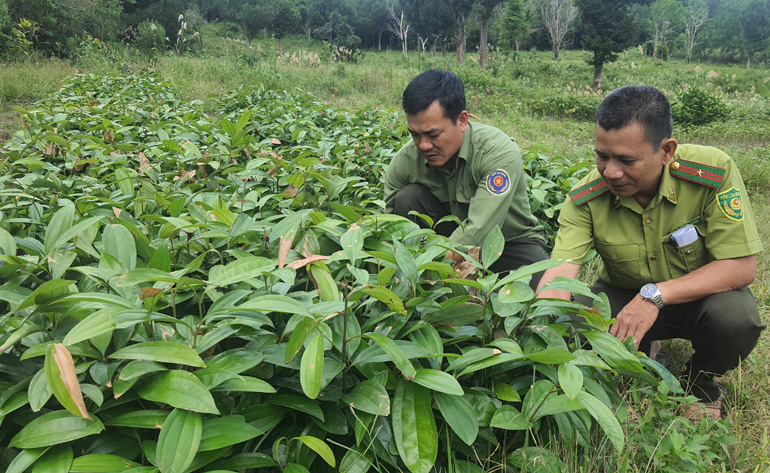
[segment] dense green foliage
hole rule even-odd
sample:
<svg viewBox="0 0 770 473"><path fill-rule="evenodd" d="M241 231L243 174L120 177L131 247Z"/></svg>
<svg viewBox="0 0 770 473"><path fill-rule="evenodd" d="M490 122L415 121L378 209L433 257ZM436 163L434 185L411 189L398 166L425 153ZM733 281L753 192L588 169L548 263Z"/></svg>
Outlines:
<svg viewBox="0 0 770 473"><path fill-rule="evenodd" d="M573 452L594 448L595 432L616 455L607 457L607 469L657 456L675 465L673 452L623 452L626 405L618 393L618 380L630 380L664 395L680 386L667 370L608 335L608 301L597 296L593 312L567 301L537 300L526 282L531 274L554 263L544 262L503 277L485 272L502 251L502 233L494 231L473 258L478 277L459 278L443 258L451 242L400 217L382 214L381 179L384 165L407 135L396 110L344 112L307 97L253 87L222 97L213 116L182 100L177 89L151 75L81 76L70 80L58 93L26 110L19 109L24 125L1 149L0 300L4 308L0 323L0 451L8 472L43 471L64 464L63 471L187 472L263 468L269 471L430 471L435 462L443 470L478 472L505 464L553 469L562 461L549 441L558 436ZM578 168L531 151L525 157L536 212L551 218ZM714 457L714 444L703 438L685 460L702 466ZM554 281L554 287L590 295L586 284L567 279ZM569 325L570 315L584 321Z"/></svg>
<svg viewBox="0 0 770 473"><path fill-rule="evenodd" d="M563 25L559 30L575 32L556 45L552 45L543 16L550 1L506 2L499 0L397 0L393 2L378 0L199 0L192 2L177 0L92 0L1 0L0 5L0 59L18 60L34 53L74 58L76 46L83 37L92 37L106 43L123 42L133 44L136 30L144 21L152 21L162 26L168 37L163 49L177 52L199 52L205 48L201 32L203 23L226 23L249 46L256 37L274 37L280 41L287 35L296 34L349 49L400 48L404 35L405 52L414 50L420 55L427 50L455 51L461 64L467 51L478 51L481 67L486 67L488 54L497 49L515 50L535 48L540 50L581 47L591 52L598 84L603 64L612 62L620 52L635 45L648 44L647 54L665 60L670 56L731 62L766 62L770 56L770 0L627 0L608 3L596 0L581 0L574 2L581 14L569 25ZM402 34L395 25L397 17L403 20ZM183 45L182 32L187 36L188 45Z"/></svg>
<svg viewBox="0 0 770 473"><path fill-rule="evenodd" d="M728 113L727 107L719 96L710 93L696 86L693 86L681 92L678 96L678 101L672 105L672 110L674 121L678 124L686 126L689 125L704 125L725 117Z"/></svg>

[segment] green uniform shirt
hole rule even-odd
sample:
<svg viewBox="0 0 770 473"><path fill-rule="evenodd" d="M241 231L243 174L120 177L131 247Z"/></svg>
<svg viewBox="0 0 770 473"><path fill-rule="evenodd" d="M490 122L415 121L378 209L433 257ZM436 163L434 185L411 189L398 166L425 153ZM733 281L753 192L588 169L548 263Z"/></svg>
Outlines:
<svg viewBox="0 0 770 473"><path fill-rule="evenodd" d="M658 193L644 210L632 197L617 197L610 192L595 169L570 192L559 218L559 227L552 258L582 263L592 243L604 262L600 277L607 283L616 287L634 289L651 282L655 283L680 277L714 260L734 258L756 254L762 250L753 215L739 171L730 157L716 148L693 145L679 145L672 161L665 167ZM698 240L679 248L670 243L671 234L688 224L694 225L699 235Z"/></svg>
<svg viewBox="0 0 770 473"><path fill-rule="evenodd" d="M498 225L507 241L524 237L533 237L544 239L542 227L531 212L523 171L521 153L516 143L498 129L478 123L469 123L459 153L454 170L450 172L443 167L430 167L412 140L403 146L394 157L386 172L384 199L387 213L392 213L395 197L399 190L409 184L419 184L425 187L450 209L451 214L459 218L465 225L464 231L461 226L450 235L450 240L463 245L480 246L494 226Z"/></svg>

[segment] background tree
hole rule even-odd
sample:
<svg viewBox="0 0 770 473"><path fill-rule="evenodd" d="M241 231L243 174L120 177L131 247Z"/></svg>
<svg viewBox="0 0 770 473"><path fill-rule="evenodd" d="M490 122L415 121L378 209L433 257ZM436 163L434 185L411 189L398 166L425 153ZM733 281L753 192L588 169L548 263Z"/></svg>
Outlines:
<svg viewBox="0 0 770 473"><path fill-rule="evenodd" d="M654 32L653 37L653 58L666 57L669 51L668 40L671 36L676 34L683 29L686 12L679 0L655 0L650 9L652 27ZM665 54L660 54L661 45L665 47Z"/></svg>
<svg viewBox="0 0 770 473"><path fill-rule="evenodd" d="M455 22L453 13L451 9L447 7L445 0L426 0L422 10L430 13L422 16L421 22L426 32L432 37L431 50L432 54L436 53L437 46L441 45L442 56L446 58L448 46L448 41L454 36Z"/></svg>
<svg viewBox="0 0 770 473"><path fill-rule="evenodd" d="M594 66L594 77L592 88L595 92L600 89L604 64L615 61L618 57L618 53L636 43L638 39L638 23L631 12L631 7L636 3L632 0L616 0L612 2L606 2L602 0L576 0L581 12L581 19L582 47L594 54L588 63Z"/></svg>
<svg viewBox="0 0 770 473"><path fill-rule="evenodd" d="M720 18L719 37L720 43L727 48L732 48L741 52L741 56L746 59L747 69L750 68L752 56L761 51L770 49L767 44L770 36L770 0L731 0L718 4L717 14Z"/></svg>
<svg viewBox="0 0 770 473"><path fill-rule="evenodd" d="M223 11L226 19L235 23L241 27L244 37L246 43L247 49L251 49L251 43L256 33L267 25L266 18L266 13L262 7L256 0L229 0Z"/></svg>
<svg viewBox="0 0 770 473"><path fill-rule="evenodd" d="M410 27L409 21L405 19L404 11L402 10L396 11L392 3L387 7L389 8L390 20L388 24L388 29L401 41L402 51L403 55L406 57L408 53L407 45L408 47L408 34Z"/></svg>
<svg viewBox="0 0 770 473"><path fill-rule="evenodd" d="M496 9L505 0L480 0L481 12L481 25L479 50L480 67L486 67L487 61L489 24Z"/></svg>
<svg viewBox="0 0 770 473"><path fill-rule="evenodd" d="M540 9L544 25L550 34L553 52L556 59L559 59L559 52L566 36L573 27L578 14L578 9L572 0L542 0L540 4Z"/></svg>
<svg viewBox="0 0 770 473"><path fill-rule="evenodd" d="M468 35L468 31L467 27L472 15L472 11L474 3L473 0L447 0L453 14L455 22L454 37L458 63L463 64L464 60Z"/></svg>
<svg viewBox="0 0 770 473"><path fill-rule="evenodd" d="M352 50L356 49L360 46L361 40L354 32L352 27L341 13L337 11L332 11L328 21L321 27L317 31L319 38L326 41L331 45L336 46L341 46Z"/></svg>
<svg viewBox="0 0 770 473"><path fill-rule="evenodd" d="M288 34L298 31L300 23L300 16L299 11L295 3L290 0L271 0L266 6L266 11L269 23L269 29L278 40L279 44L279 55L283 55L282 39Z"/></svg>
<svg viewBox="0 0 770 473"><path fill-rule="evenodd" d="M128 25L137 25L143 21L149 19L159 23L167 33L170 39L179 30L178 17L190 6L190 2L183 0L136 0L132 2L125 1L123 5L123 22ZM230 2L230 0L222 0L225 1Z"/></svg>
<svg viewBox="0 0 770 473"><path fill-rule="evenodd" d="M527 12L524 0L507 0L500 23L500 39L508 44L510 48L515 48L514 61L518 61L521 42L530 36L530 25L527 16Z"/></svg>
<svg viewBox="0 0 770 473"><path fill-rule="evenodd" d="M693 50L696 44L697 33L702 25L708 20L709 12L708 5L705 0L689 0L686 6L686 14L684 19L686 39L687 61L689 64L692 58Z"/></svg>

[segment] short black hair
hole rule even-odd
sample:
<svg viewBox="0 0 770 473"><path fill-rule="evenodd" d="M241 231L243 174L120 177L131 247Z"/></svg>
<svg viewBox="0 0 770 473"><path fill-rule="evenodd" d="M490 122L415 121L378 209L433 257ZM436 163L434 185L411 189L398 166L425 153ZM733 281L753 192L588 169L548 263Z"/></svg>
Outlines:
<svg viewBox="0 0 770 473"><path fill-rule="evenodd" d="M430 107L433 102L437 100L442 108L445 116L455 122L459 116L466 108L466 101L463 83L454 73L439 69L433 69L421 73L412 79L404 91L402 97L402 105L406 114L414 115L423 111Z"/></svg>
<svg viewBox="0 0 770 473"><path fill-rule="evenodd" d="M669 102L665 95L656 88L645 85L627 85L614 90L605 97L599 106L596 113L596 123L605 130L621 129L632 123L637 123L643 127L647 140L656 149L664 139L672 137L673 123L671 107Z"/></svg>

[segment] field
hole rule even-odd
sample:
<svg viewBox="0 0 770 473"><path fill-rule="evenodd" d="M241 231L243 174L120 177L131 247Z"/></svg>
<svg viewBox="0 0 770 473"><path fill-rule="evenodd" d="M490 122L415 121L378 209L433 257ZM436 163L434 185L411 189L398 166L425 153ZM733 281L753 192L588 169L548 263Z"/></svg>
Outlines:
<svg viewBox="0 0 770 473"><path fill-rule="evenodd" d="M0 68L0 140L9 142L0 152L4 182L19 178L4 194L2 248L8 249L7 232L25 232L18 247L37 257L5 259L3 300L14 314L29 316L40 328L54 319L51 335L65 328L100 349L103 358L88 366L107 365L130 326L145 344L170 337L193 346L202 358L223 339L234 350L236 338L263 347L274 334L286 350L266 355L275 368L249 366L242 372L273 383L230 398L233 410L262 431L272 431L277 425L237 406L265 401L273 388L296 391L313 400L338 382L345 393L351 380L366 377L371 392L392 395L394 412L412 408L418 419L427 394L398 380L412 365L379 334L375 314L406 343L443 343L449 366L440 358L422 359L425 375L441 368L475 383L526 412L539 397L545 402L550 369L569 395L596 396L620 382L622 401L607 396L607 404L628 406L618 415L625 445L617 450L618 435L605 418L589 436L575 425L595 425L588 415L571 417L569 401L525 427L504 416L513 412L478 396L473 407L493 409L492 425L508 432L505 442L548 447L541 463L507 457L509 464L530 466L526 471L555 471L549 454L558 455L568 471L767 471L770 467L770 396L770 331L765 331L749 360L724 378L730 409L724 422L692 424L674 415L676 404L660 380L639 355L600 353L613 368L627 371L630 378L610 379L589 362L580 376L594 376L597 388L565 387L566 357L536 358L534 352L567 349L568 336L540 340L500 303L493 289L518 287L518 281L484 278L469 284L483 303L473 304L466 287L446 282L450 273L436 258L444 249L429 235L412 233L395 221L371 224L379 210L379 177L397 144L407 139L398 107L403 86L419 71L434 67L452 69L465 81L469 113L515 137L527 155L538 215L547 221L576 175L570 165L592 161L593 112L601 97L587 89L593 78L587 52L565 51L557 62L549 53L526 51L517 64L502 52L493 52L488 69L481 71L473 54L461 65L452 57L368 51L356 62L332 62L322 46L297 39L284 42L285 56L277 60L277 43L265 38L247 52L239 42L211 34L206 55L143 57L124 49L85 49L76 63L34 59ZM727 113L707 125L675 125L678 141L718 146L736 159L746 182L764 245L770 249L770 74L769 67L654 61L633 50L605 68L604 91L629 83L646 83L660 88L676 103L683 92L695 86L720 99ZM374 455L346 445L318 446L322 431L343 435L316 419L306 430L278 435L271 460L211 463L225 470L312 464L317 472L332 450L360 469L362 462L382 472L392 468L377 441L377 420L355 424L355 438L370 436ZM473 427L452 425L448 400L459 386L434 374L427 385L449 427L441 433L441 461L461 471L499 471L502 463L496 448L474 450L477 461L448 461L450 446L469 459L466 436ZM505 371L490 358L461 361L476 345L459 335L477 334L483 342L497 323L516 336L530 363ZM79 293L111 293L158 318L129 318L106 303L100 309L121 319L96 334L85 329L87 303L72 294L68 281L77 279ZM186 409L210 414L211 404L177 406L161 395L146 393L167 383L147 370L141 399L168 403L179 409L144 407L188 426L196 423ZM400 313L437 320L450 313L482 324L478 334L463 327L449 339L428 326L390 320ZM770 322L770 257L762 253L752 287L765 323ZM76 363L90 412L102 377ZM326 318L331 310L373 318L357 327L356 349L346 335L350 323ZM687 342L664 343L675 375L688 355ZM531 392L516 383L538 363L547 366ZM332 259L311 261L291 275L274 261L296 262L314 255ZM21 344L49 360L42 338L29 337ZM396 365L381 380L375 372L383 359L382 349ZM155 361L196 366L199 359L187 354ZM221 410L223 389L209 377L207 386ZM50 279L63 282L43 293L26 288ZM284 358L301 386L278 376ZM171 471L186 471L162 458L163 434L155 460ZM528 323L551 328L535 305ZM119 408L101 417L109 427L124 413ZM493 376L500 375L517 389L503 392ZM91 119L76 123L74 110L88 108ZM235 325L224 325L223 316L232 313L242 318ZM81 82L64 80L79 72L95 75ZM376 406L358 415L369 420L384 408ZM310 359L327 364L315 378ZM398 425L426 442L416 426ZM525 295L510 304L531 309ZM290 399L271 404L288 413ZM43 260L52 255L66 260L63 266ZM50 185L37 182L38 175L55 176ZM343 245L366 238L356 252ZM425 472L422 451L413 469ZM81 224L82 239L66 229ZM53 206L54 196L76 204ZM307 313L288 321L274 315ZM30 275L14 278L10 267ZM333 360L341 371L327 375ZM589 283L595 272L591 268L583 276ZM122 273L132 284L113 280ZM119 248L133 245L133 257ZM99 139L83 139L84 129ZM586 330L600 332L601 321ZM63 140L50 135L73 132ZM73 350L82 363L89 356ZM70 318L60 329L58 316ZM160 78L179 88L162 86Z"/></svg>

